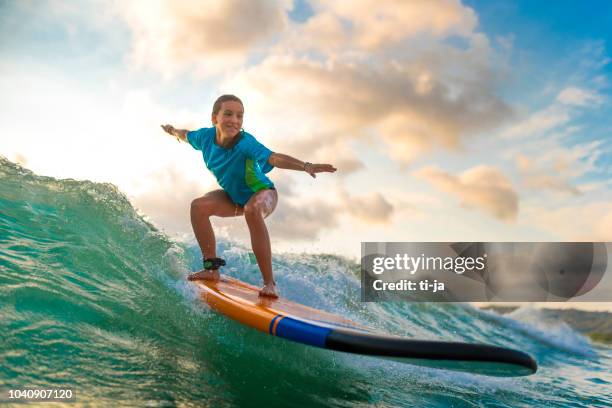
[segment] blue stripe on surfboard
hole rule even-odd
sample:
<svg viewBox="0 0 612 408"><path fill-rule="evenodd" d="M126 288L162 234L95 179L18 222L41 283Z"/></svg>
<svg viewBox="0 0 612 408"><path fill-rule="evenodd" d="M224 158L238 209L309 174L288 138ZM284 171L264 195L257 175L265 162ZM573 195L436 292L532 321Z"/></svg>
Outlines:
<svg viewBox="0 0 612 408"><path fill-rule="evenodd" d="M273 331L274 324L277 319L283 316L279 314L272 319L272 320L269 325L269 334L274 334Z"/></svg>
<svg viewBox="0 0 612 408"><path fill-rule="evenodd" d="M279 321L276 330L276 336L282 337L290 340L314 346L325 348L325 342L327 337L332 330L329 328L318 326L288 317L286 317ZM273 323L271 323L271 328Z"/></svg>

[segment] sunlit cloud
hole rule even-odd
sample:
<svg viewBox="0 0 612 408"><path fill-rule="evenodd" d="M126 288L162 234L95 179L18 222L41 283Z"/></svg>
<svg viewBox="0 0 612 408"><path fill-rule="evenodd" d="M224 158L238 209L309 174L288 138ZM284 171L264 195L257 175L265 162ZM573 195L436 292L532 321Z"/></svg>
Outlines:
<svg viewBox="0 0 612 408"><path fill-rule="evenodd" d="M571 241L612 241L612 203L609 201L604 202L598 201L589 203L568 205L556 209L534 208L529 211L528 218L531 224L540 227L556 237L560 240Z"/></svg>
<svg viewBox="0 0 612 408"><path fill-rule="evenodd" d="M338 192L343 202L342 206L347 213L351 215L355 219L367 223L386 223L390 222L395 210L394 206L380 193L373 193L365 195L352 195L342 189Z"/></svg>
<svg viewBox="0 0 612 408"><path fill-rule="evenodd" d="M535 136L540 137L549 132L565 127L577 116L577 108L595 108L603 102L603 98L596 92L573 86L569 86L561 90L554 101L546 107L530 114L524 119L506 128L501 136L512 139L522 139Z"/></svg>
<svg viewBox="0 0 612 408"><path fill-rule="evenodd" d="M506 138L519 139L541 134L558 128L570 122L571 116L567 109L562 106L556 105L551 106L531 114L526 119L514 124L503 132L502 136Z"/></svg>
<svg viewBox="0 0 612 408"><path fill-rule="evenodd" d="M294 155L312 163L329 163L334 165L338 170L336 177L344 178L356 172L365 168L365 165L353 151L350 146L350 138L344 136L340 133L327 133L324 129L318 131L317 136L296 137L296 133L274 129L270 132L278 136L272 138L272 143L269 147L276 152L287 154Z"/></svg>
<svg viewBox="0 0 612 408"><path fill-rule="evenodd" d="M516 161L517 167L522 177L524 186L528 188L542 191L543 190L553 190L576 195L580 194L580 190L570 184L568 180L563 178L557 173L552 173L552 169L544 167L536 160L529 159L527 156L521 154L517 156Z"/></svg>
<svg viewBox="0 0 612 408"><path fill-rule="evenodd" d="M423 34L441 37L454 34L459 35L470 35L476 26L477 18L472 9L464 6L459 1L449 0L430 1L420 0L407 2L403 1L352 0L335 0L331 1L313 1L313 7L317 13L306 24L300 27L299 33L304 35L306 44L322 49L336 49L340 46L370 51L375 51L396 45L407 38Z"/></svg>
<svg viewBox="0 0 612 408"><path fill-rule="evenodd" d="M597 89L602 86L591 72L583 75L582 83L593 84L589 87L572 85L560 88L545 107L527 114L524 118L503 131L500 136L513 144L504 149L504 156L514 162L521 180L520 185L532 194L535 192L554 193L560 196L578 196L587 191L592 191L596 184L583 182L581 177L603 171L598 165L598 161L605 155L606 148L602 140L593 140L593 135L585 134L584 119L590 112L598 112L604 99Z"/></svg>
<svg viewBox="0 0 612 408"><path fill-rule="evenodd" d="M291 1L237 0L211 1L167 0L154 1L137 0L116 3L120 14L125 20L133 33L132 58L136 65L157 70L169 76L174 76L186 70L205 75L218 73L227 68L240 65L244 62L252 48L259 46L271 37L282 31L287 24L287 12L291 5Z"/></svg>
<svg viewBox="0 0 612 408"><path fill-rule="evenodd" d="M248 1L212 2L205 7L200 4L170 1L121 3L120 11L133 33L133 56L137 66L159 70L170 76L185 72L198 74L213 73L221 66L227 80L219 89L233 89L256 107L253 112L259 116L274 119L274 131L283 135L291 133L293 144L307 138L305 153L319 160L329 160L330 146L342 152L339 161L348 174L364 167L346 142L377 133L393 159L406 164L436 148L455 149L461 145L462 139L505 123L512 114L512 108L496 95L493 52L485 36L476 31L477 18L473 10L457 1L378 2L370 0L312 2L314 13L304 24L289 20L287 15L292 2L252 2ZM465 42L455 46L445 40L452 36ZM262 58L248 61L254 51Z"/></svg>
<svg viewBox="0 0 612 408"><path fill-rule="evenodd" d="M557 97L557 101L565 105L586 106L596 105L600 104L603 100L603 98L595 92L580 88L576 87L568 87L561 91Z"/></svg>
<svg viewBox="0 0 612 408"><path fill-rule="evenodd" d="M338 62L322 63L300 58L286 56L269 58L257 66L244 70L233 79L255 105L259 115L274 117L275 113L282 112L285 124L276 123L279 132L291 132L292 136L308 137L309 153L316 154L319 148L341 139L344 144L353 139L362 139L373 133L380 134L390 155L400 162L409 163L421 154L430 152L434 148L452 149L460 145L462 138L493 127L507 120L511 113L510 107L492 93L486 86L465 84L465 89L457 89L434 79L423 80L422 76L411 73L410 69L382 60L371 62L379 66L358 66L350 62ZM290 128L294 123L307 124L300 129ZM289 107L300 107L290 112ZM430 81L426 87L424 81Z"/></svg>
<svg viewBox="0 0 612 408"><path fill-rule="evenodd" d="M215 184L201 180L189 178L176 166L169 166L163 169L158 170L148 175L147 179L155 181L140 189L138 193L131 196L130 198L134 206L153 221L159 227L165 231L183 233L191 233L192 229L190 221L190 203L195 199L212 190L219 189Z"/></svg>
<svg viewBox="0 0 612 408"><path fill-rule="evenodd" d="M412 173L415 177L426 180L432 184L435 188L459 199L462 205L484 211L495 217L505 221L515 221L518 213L519 203L518 196L507 177L497 168L482 165L467 170L458 176L447 173L433 166L426 166Z"/></svg>
<svg viewBox="0 0 612 408"><path fill-rule="evenodd" d="M310 241L318 239L326 231L331 231L338 227L339 223L338 207L319 199L304 201L293 201L284 196L280 196L278 206L271 216L266 219L266 223L272 242L287 240ZM220 233L235 240L250 243L250 236L244 217L223 218L213 217L212 222L214 227L219 229Z"/></svg>
<svg viewBox="0 0 612 408"><path fill-rule="evenodd" d="M290 179L286 178L276 184L279 195L279 202L277 208L266 221L272 240L316 240L326 232L335 230L339 226L341 217L349 217L352 223L357 222L368 224L384 224L389 223L395 213L395 208L382 194L376 193L353 195L340 188L326 195L325 199L319 198L311 198L300 196L296 190L292 189ZM233 218L223 219L214 219L213 223L221 228L223 232L234 239L249 241L249 236L242 217L238 217L239 221Z"/></svg>
<svg viewBox="0 0 612 408"><path fill-rule="evenodd" d="M598 169L596 163L603 153L601 141L596 141L566 146L561 145L556 137L540 139L523 148L523 152L516 155L516 165L523 183L526 188L544 191L546 190L575 195L581 194L581 189L576 179Z"/></svg>

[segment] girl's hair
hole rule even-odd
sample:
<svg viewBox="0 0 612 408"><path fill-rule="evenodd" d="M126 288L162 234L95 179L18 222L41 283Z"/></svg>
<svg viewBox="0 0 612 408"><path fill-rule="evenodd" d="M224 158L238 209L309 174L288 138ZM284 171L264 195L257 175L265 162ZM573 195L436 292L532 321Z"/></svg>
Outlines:
<svg viewBox="0 0 612 408"><path fill-rule="evenodd" d="M214 103L212 113L214 115L218 114L221 108L223 102L232 101L238 102L239 103L244 106L242 102L237 96L230 94L224 94L217 98L217 99Z"/></svg>

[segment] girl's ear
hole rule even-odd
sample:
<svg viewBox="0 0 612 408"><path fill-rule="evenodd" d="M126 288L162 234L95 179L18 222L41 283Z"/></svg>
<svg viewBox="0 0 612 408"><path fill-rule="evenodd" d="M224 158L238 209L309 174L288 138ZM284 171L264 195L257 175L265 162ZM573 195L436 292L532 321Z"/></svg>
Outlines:
<svg viewBox="0 0 612 408"><path fill-rule="evenodd" d="M214 125L218 124L217 123L216 116L215 114L211 114L211 120Z"/></svg>

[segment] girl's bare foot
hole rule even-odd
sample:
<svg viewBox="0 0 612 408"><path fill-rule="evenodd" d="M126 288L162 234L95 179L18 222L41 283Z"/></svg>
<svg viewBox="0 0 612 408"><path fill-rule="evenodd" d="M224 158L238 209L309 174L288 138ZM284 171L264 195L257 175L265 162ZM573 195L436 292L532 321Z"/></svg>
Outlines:
<svg viewBox="0 0 612 408"><path fill-rule="evenodd" d="M259 296L263 296L273 298L278 298L278 294L276 290L276 285L273 283L268 283L270 284L266 284L260 289L259 294Z"/></svg>
<svg viewBox="0 0 612 408"><path fill-rule="evenodd" d="M196 280L204 280L217 281L221 278L220 277L219 271L215 269L216 270L202 270L188 275L187 279L191 281Z"/></svg>

